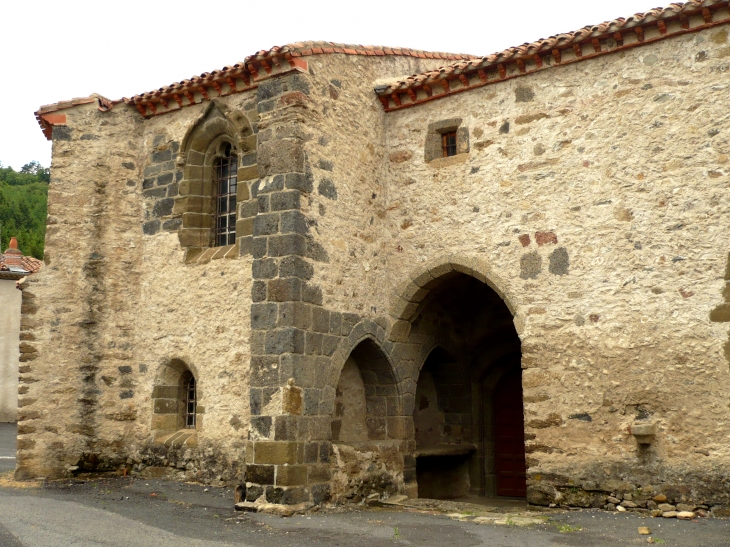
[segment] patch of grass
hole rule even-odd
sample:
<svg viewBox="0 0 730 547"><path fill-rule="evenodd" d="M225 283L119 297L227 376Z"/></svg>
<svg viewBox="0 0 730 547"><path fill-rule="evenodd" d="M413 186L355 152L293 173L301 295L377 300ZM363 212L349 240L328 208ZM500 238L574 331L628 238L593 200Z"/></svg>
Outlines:
<svg viewBox="0 0 730 547"><path fill-rule="evenodd" d="M562 524L556 524L557 530L561 533L570 533L582 530L582 526L574 526L570 524L564 523L560 523Z"/></svg>
<svg viewBox="0 0 730 547"><path fill-rule="evenodd" d="M653 543L658 544L665 544L666 542L666 541L660 538L654 537L652 537Z"/></svg>
<svg viewBox="0 0 730 547"><path fill-rule="evenodd" d="M394 537L397 541L400 537L399 529L398 527L394 527Z"/></svg>

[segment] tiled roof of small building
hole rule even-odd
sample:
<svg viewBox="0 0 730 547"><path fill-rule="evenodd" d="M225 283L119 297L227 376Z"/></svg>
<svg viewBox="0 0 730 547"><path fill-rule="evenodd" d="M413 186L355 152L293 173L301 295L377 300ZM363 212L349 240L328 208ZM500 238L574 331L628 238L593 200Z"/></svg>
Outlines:
<svg viewBox="0 0 730 547"><path fill-rule="evenodd" d="M513 47L481 58L462 61L434 70L410 76L387 85L378 86L375 91L387 111L410 106L477 87L509 79L552 67L580 61L619 50L643 45L667 38L701 30L730 22L729 0L692 0L685 3L674 3L665 8L657 8L625 18L620 18L592 26Z"/></svg>
<svg viewBox="0 0 730 547"><path fill-rule="evenodd" d="M4 254L0 252L0 272L11 272L21 274L25 273L27 275L37 273L42 267L42 261L30 256L24 256L18 248L16 238L12 236L9 247Z"/></svg>

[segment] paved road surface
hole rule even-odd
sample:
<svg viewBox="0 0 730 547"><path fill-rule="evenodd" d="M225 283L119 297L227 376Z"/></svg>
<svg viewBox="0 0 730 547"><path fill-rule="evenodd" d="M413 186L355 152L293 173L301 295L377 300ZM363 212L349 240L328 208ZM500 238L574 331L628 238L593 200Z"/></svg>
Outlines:
<svg viewBox="0 0 730 547"><path fill-rule="evenodd" d="M460 522L441 515L386 509L364 509L339 513L323 513L287 518L258 514L234 514L231 490L176 483L113 478L84 482L57 483L34 489L0 488L0 546L7 547L271 547L391 547L398 545L425 547L468 547L482 545L498 547L524 547L621 546L646 544L646 537L638 535L637 527L648 525L667 547L727 547L730 543L730 520L706 519L693 522L644 518L633 515L585 511L551 513L551 522L527 527Z"/></svg>
<svg viewBox="0 0 730 547"><path fill-rule="evenodd" d="M550 512L551 522L524 527L460 522L441 515L390 509L359 509L336 513L317 513L287 518L258 514L236 514L233 510L233 493L230 489L212 488L196 485L118 477L109 477L86 481L81 480L52 483L34 488L0 487L0 547L374 547L412 546L417 547L470 547L474 546L509 547L557 547L646 545L646 536L638 536L637 527L646 526L668 547L728 547L730 543L730 520L708 519L693 521L641 518L635 515L588 511ZM0 455L12 454L15 444L15 428L0 424Z"/></svg>

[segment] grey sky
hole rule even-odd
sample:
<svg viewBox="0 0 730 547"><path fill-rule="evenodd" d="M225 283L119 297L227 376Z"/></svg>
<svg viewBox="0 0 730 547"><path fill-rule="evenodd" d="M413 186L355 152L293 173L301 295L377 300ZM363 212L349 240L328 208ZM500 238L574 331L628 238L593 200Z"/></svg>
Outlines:
<svg viewBox="0 0 730 547"><path fill-rule="evenodd" d="M213 0L177 0L170 2L127 0L26 0L19 2L3 0L0 9L4 23L0 41L0 72L3 84L0 93L0 163L17 169L32 160L50 164L50 144L45 140L32 114L39 106L97 92L113 100L146 91L239 61L258 50L301 40L326 40L335 42L406 47L428 50L486 55L516 45L653 8L662 0L543 0L501 1L423 0L419 2L330 0L279 0L268 2L220 2Z"/></svg>

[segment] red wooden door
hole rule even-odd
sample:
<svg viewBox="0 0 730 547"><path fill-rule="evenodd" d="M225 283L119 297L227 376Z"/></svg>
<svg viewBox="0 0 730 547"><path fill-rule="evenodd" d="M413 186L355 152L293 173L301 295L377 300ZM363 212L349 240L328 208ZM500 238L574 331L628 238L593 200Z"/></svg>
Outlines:
<svg viewBox="0 0 730 547"><path fill-rule="evenodd" d="M493 414L495 418L495 453L498 496L521 497L526 497L526 474L524 430L523 400L521 382L521 369L504 377L497 385L495 390Z"/></svg>

